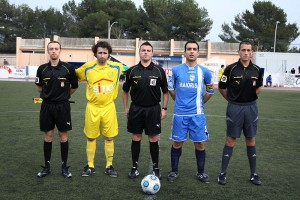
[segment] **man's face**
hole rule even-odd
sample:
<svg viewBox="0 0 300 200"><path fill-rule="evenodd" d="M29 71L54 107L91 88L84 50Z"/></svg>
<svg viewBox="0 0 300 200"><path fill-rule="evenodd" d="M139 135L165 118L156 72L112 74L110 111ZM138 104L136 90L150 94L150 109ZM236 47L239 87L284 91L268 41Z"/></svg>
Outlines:
<svg viewBox="0 0 300 200"><path fill-rule="evenodd" d="M198 56L199 56L199 52L197 44L193 43L188 43L186 47L185 54L186 59L188 62L192 62L196 61Z"/></svg>
<svg viewBox="0 0 300 200"><path fill-rule="evenodd" d="M57 43L50 43L48 46L48 53L50 57L50 60L55 60L59 59L60 53L61 52L60 45Z"/></svg>
<svg viewBox="0 0 300 200"><path fill-rule="evenodd" d="M243 44L240 46L239 53L238 51L241 61L249 61L252 57L253 52L252 49L252 45L248 44Z"/></svg>
<svg viewBox="0 0 300 200"><path fill-rule="evenodd" d="M144 45L140 47L139 53L140 55L140 59L144 62L146 62L152 59L153 55L153 51L151 46L145 45Z"/></svg>
<svg viewBox="0 0 300 200"><path fill-rule="evenodd" d="M109 56L108 49L100 47L98 47L97 50L96 57L98 61L99 64L105 64Z"/></svg>

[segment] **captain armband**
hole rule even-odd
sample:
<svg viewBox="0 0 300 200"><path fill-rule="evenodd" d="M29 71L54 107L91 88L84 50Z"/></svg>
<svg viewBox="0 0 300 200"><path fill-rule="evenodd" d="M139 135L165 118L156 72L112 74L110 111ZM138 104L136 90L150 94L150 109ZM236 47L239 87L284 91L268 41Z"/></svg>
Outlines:
<svg viewBox="0 0 300 200"><path fill-rule="evenodd" d="M212 83L210 84L206 84L206 91L209 93L214 93L214 84Z"/></svg>

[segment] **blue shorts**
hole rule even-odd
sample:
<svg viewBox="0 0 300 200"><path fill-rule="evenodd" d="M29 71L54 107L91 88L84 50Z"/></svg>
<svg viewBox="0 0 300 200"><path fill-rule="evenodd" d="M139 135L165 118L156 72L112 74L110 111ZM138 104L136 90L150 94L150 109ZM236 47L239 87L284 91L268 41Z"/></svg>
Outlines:
<svg viewBox="0 0 300 200"><path fill-rule="evenodd" d="M173 118L172 131L170 137L171 140L178 142L185 141L189 135L190 140L193 142L202 142L207 140L206 129L206 118L204 114L199 114L201 115L189 115L191 116L174 115Z"/></svg>

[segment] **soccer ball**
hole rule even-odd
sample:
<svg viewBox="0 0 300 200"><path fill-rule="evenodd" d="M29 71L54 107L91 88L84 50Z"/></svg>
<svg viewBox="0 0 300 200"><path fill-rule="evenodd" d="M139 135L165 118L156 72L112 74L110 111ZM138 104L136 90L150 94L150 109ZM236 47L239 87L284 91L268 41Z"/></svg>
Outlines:
<svg viewBox="0 0 300 200"><path fill-rule="evenodd" d="M141 182L141 186L144 193L149 194L153 194L157 193L160 189L161 186L160 181L158 177L154 175L148 175L144 177Z"/></svg>

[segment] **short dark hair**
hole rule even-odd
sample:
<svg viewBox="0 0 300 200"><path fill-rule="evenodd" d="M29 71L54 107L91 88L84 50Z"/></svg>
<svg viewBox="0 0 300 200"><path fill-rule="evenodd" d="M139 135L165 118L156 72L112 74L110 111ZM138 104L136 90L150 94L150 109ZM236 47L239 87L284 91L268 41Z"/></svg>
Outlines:
<svg viewBox="0 0 300 200"><path fill-rule="evenodd" d="M140 45L139 51L140 50L142 46L151 46L152 50L153 53L153 47L150 42L147 41L143 43Z"/></svg>
<svg viewBox="0 0 300 200"><path fill-rule="evenodd" d="M184 53L186 50L186 48L189 43L192 43L193 45L193 43L197 45L197 49L199 52L199 45L197 41L193 40L190 40L186 42L184 48Z"/></svg>
<svg viewBox="0 0 300 200"><path fill-rule="evenodd" d="M112 48L110 44L108 42L104 41L98 41L97 43L92 46L92 50L95 56L97 54L97 50L99 47L104 48L106 48L107 49L109 54L113 53L112 52Z"/></svg>
<svg viewBox="0 0 300 200"><path fill-rule="evenodd" d="M50 41L47 45L47 49L48 51L48 46L53 43L59 44L60 50L61 48L61 44L57 41Z"/></svg>
<svg viewBox="0 0 300 200"><path fill-rule="evenodd" d="M222 68L225 66L222 64L221 67Z"/></svg>
<svg viewBox="0 0 300 200"><path fill-rule="evenodd" d="M239 45L239 51L241 46L241 45L246 44L247 45L251 45L251 49L252 49L252 45L253 46L251 42L248 40L244 40L240 42Z"/></svg>

